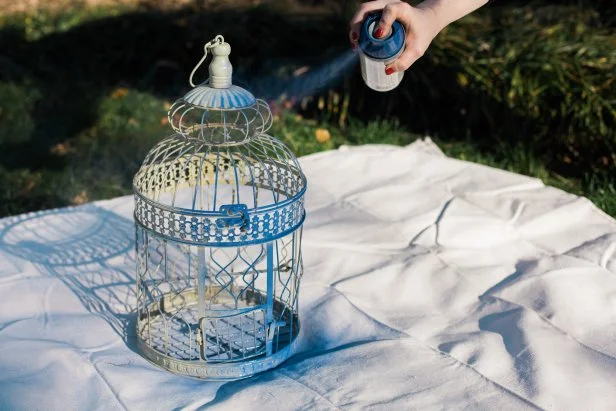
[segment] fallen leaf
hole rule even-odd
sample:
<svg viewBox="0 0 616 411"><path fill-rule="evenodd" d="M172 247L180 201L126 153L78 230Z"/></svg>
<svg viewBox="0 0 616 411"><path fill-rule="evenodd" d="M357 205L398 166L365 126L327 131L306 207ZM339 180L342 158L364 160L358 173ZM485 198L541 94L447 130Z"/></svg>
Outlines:
<svg viewBox="0 0 616 411"><path fill-rule="evenodd" d="M464 75L465 74L459 73L457 75L457 81L460 86L464 87L468 86L469 82L469 78Z"/></svg>
<svg viewBox="0 0 616 411"><path fill-rule="evenodd" d="M129 90L127 88L121 87L120 88L116 88L111 94L111 98L116 99L121 99L125 97L128 93Z"/></svg>
<svg viewBox="0 0 616 411"><path fill-rule="evenodd" d="M482 51L489 51L491 48L490 44L486 42L481 42L479 46L479 50Z"/></svg>
<svg viewBox="0 0 616 411"><path fill-rule="evenodd" d="M64 156L70 153L72 153L76 151L70 144L69 142L62 142L64 143L59 143L50 148L50 152L55 155L60 156Z"/></svg>
<svg viewBox="0 0 616 411"><path fill-rule="evenodd" d="M29 192L35 187L36 183L34 180L29 180L25 187L23 188L23 192Z"/></svg>
<svg viewBox="0 0 616 411"><path fill-rule="evenodd" d="M316 129L315 134L316 139L319 143L323 143L327 142L331 140L331 135L329 131L329 130L323 128L320 128Z"/></svg>
<svg viewBox="0 0 616 411"><path fill-rule="evenodd" d="M75 205L80 205L86 203L88 200L88 196L86 191L84 190L75 196L71 199L71 203Z"/></svg>

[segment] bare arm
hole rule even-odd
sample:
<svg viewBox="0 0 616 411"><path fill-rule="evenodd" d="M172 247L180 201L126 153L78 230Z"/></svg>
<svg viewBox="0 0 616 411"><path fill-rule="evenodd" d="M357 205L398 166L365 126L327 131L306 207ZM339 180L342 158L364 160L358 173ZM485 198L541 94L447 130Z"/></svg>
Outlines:
<svg viewBox="0 0 616 411"><path fill-rule="evenodd" d="M416 7L417 9L429 10L433 12L440 28L439 31L451 23L467 15L488 3L488 0L425 0Z"/></svg>

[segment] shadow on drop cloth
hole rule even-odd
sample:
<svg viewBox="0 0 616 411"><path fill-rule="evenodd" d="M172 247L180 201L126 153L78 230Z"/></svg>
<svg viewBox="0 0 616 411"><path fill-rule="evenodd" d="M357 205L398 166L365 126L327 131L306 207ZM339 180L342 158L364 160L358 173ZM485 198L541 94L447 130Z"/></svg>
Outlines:
<svg viewBox="0 0 616 411"><path fill-rule="evenodd" d="M12 255L31 262L42 275L57 278L71 290L88 311L104 319L123 340L131 350L136 351L135 325L136 315L134 311L136 304L135 279L134 226L133 222L114 213L97 206L91 204L83 206L45 211L6 218L0 226L0 249Z"/></svg>

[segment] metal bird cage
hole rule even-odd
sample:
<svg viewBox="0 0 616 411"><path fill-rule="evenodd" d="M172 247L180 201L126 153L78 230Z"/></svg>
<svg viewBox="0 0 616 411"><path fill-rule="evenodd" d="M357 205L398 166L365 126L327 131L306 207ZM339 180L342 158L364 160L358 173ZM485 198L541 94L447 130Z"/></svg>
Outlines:
<svg viewBox="0 0 616 411"><path fill-rule="evenodd" d="M223 380L243 378L276 366L293 354L300 328L298 317L298 290L302 274L301 229L305 217L304 198L306 179L293 153L280 141L266 133L272 122L272 116L266 102L257 99L249 92L231 83L230 47L220 35L204 46L205 54L190 76L191 91L173 104L169 111L169 122L175 133L157 144L149 153L134 179L137 268L137 336L139 351L150 361L172 372L193 377ZM209 80L195 87L191 78L207 56L209 50L213 56L209 69Z"/></svg>

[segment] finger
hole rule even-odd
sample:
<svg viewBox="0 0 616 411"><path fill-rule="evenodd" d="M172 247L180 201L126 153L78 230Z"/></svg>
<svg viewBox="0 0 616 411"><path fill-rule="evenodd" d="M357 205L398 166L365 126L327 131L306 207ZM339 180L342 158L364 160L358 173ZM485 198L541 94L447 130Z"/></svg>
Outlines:
<svg viewBox="0 0 616 411"><path fill-rule="evenodd" d="M390 3L400 1L398 0L378 0L364 3L360 6L356 13L352 18L350 22L350 28L349 37L352 43L356 43L359 37L360 28L363 21L367 16L369 14L375 11L381 10ZM355 41L354 39L355 35L356 36ZM353 33L355 33L354 37Z"/></svg>
<svg viewBox="0 0 616 411"><path fill-rule="evenodd" d="M396 20L400 18L405 11L405 4L400 2L396 2L388 4L384 8L380 20L375 29L374 34L375 38L380 38L385 37L391 32L391 28L393 24Z"/></svg>
<svg viewBox="0 0 616 411"><path fill-rule="evenodd" d="M390 64L386 66L386 74L392 74L395 72L405 71L420 58L423 56L423 51L417 47L409 46L407 41L407 46L403 53L395 61Z"/></svg>
<svg viewBox="0 0 616 411"><path fill-rule="evenodd" d="M349 40L354 48L355 48L359 39L359 34L358 30L360 29L354 30L352 26L349 32Z"/></svg>

